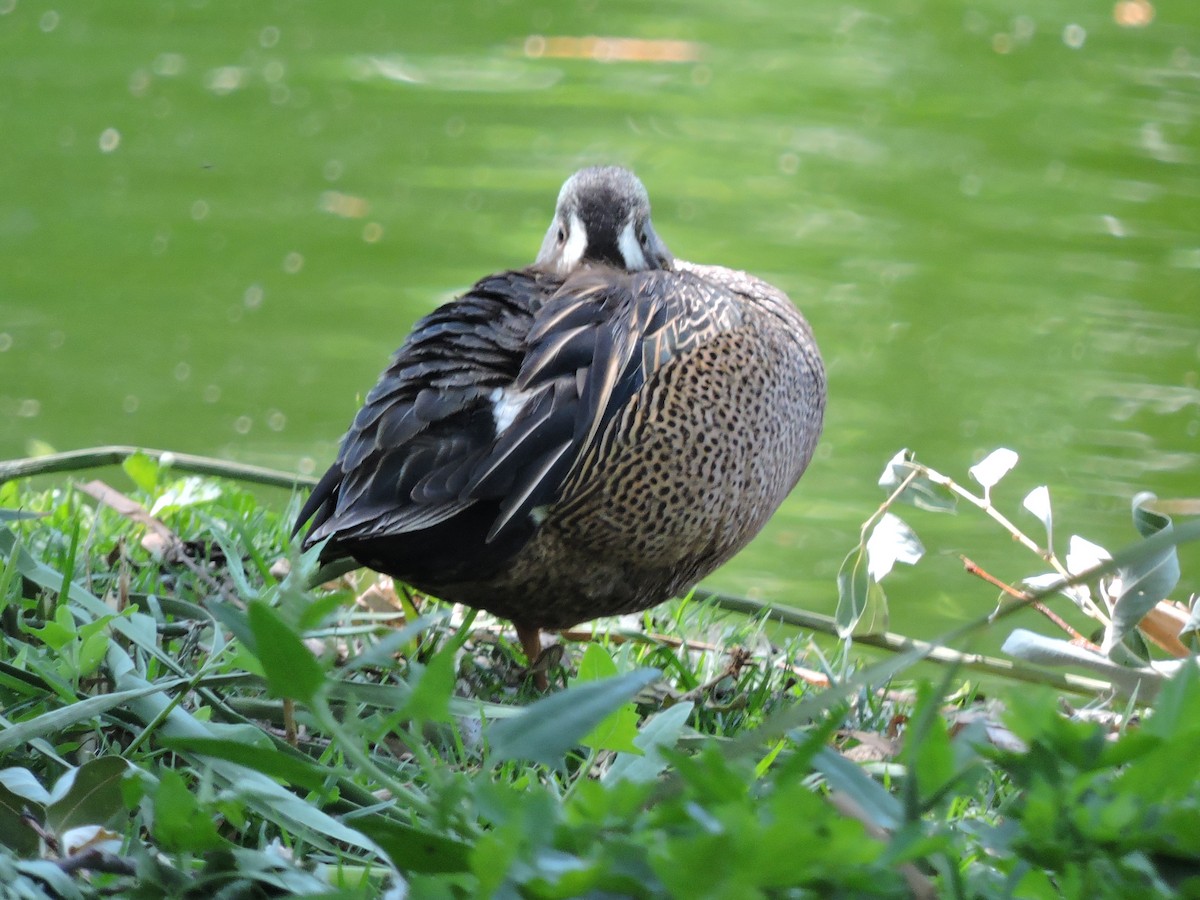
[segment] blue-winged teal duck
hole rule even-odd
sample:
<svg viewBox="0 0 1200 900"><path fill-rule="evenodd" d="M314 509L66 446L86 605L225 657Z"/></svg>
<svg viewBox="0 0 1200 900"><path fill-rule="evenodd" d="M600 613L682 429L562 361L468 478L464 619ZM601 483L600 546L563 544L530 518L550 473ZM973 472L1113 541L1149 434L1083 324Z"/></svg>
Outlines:
<svg viewBox="0 0 1200 900"><path fill-rule="evenodd" d="M377 382L341 443L339 455L301 511L296 530L311 519L304 548L327 540L321 559L348 557L439 598L480 608L513 621L531 662L539 650L539 629L568 627L592 618L646 609L685 591L737 552L759 531L805 471L821 432L826 392L825 372L810 326L782 291L744 272L675 260L651 226L649 197L640 181L625 168L582 169L564 183L549 230L533 266L490 276L420 321Z"/></svg>

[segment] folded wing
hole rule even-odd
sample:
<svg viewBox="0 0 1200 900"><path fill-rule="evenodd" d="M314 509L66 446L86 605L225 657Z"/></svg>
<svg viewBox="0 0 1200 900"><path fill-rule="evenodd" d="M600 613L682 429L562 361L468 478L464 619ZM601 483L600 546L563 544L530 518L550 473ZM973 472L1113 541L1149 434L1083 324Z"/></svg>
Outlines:
<svg viewBox="0 0 1200 900"><path fill-rule="evenodd" d="M583 271L565 280L532 270L495 275L478 283L470 292L421 320L369 395L342 443L339 455L301 511L297 527L312 519L305 547L331 537L326 556L355 555L355 543L388 540L389 552L404 555L406 534L414 553L432 552L420 533L454 536L454 553L503 546L508 553L528 540L574 470L587 461L605 427L659 368L718 331L737 326L740 316L723 289L692 273L665 271L619 273L608 270ZM397 561L386 569L402 575L412 566L429 567L430 560Z"/></svg>

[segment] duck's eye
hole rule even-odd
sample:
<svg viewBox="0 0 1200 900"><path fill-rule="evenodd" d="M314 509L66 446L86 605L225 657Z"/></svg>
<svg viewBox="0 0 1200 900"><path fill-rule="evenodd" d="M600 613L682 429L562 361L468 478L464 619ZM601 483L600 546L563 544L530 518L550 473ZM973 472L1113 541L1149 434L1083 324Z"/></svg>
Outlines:
<svg viewBox="0 0 1200 900"><path fill-rule="evenodd" d="M557 233L557 241L560 246L566 241L566 233L565 229L560 226Z"/></svg>
<svg viewBox="0 0 1200 900"><path fill-rule="evenodd" d="M639 235L639 242L643 248L648 248L649 244L649 238L647 232L643 231Z"/></svg>

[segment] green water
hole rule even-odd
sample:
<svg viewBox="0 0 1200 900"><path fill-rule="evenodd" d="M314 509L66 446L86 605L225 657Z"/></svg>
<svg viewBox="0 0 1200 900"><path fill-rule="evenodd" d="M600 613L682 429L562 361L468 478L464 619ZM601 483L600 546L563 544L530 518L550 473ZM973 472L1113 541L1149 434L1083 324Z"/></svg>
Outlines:
<svg viewBox="0 0 1200 900"><path fill-rule="evenodd" d="M1063 540L1074 530L1114 547L1129 537L1128 498L1144 488L1166 496L1200 493L1200 4L1163 2L1147 27L1119 26L1114 17L1151 8L1053 0L1025 7L1001 2L727 3L434 3L0 2L0 456L22 456L36 440L61 450L113 442L172 448L312 472L326 466L361 397L415 318L486 273L532 260L563 178L583 163L631 164L651 191L657 229L678 257L748 269L786 288L814 324L830 373L826 437L803 484L757 542L708 583L825 612L833 608L836 567L881 496L874 483L885 461L904 445L958 478L988 450L1005 444L1022 453L1022 463L998 491L1014 518L1035 531L1018 502L1037 483L1051 484ZM1041 569L980 517L911 514L931 557L888 581L896 627L924 635L990 607L995 592L959 573L960 551L1011 580ZM594 34L647 41L601 45L609 61L578 57ZM1179 596L1197 589L1200 557L1191 550Z"/></svg>

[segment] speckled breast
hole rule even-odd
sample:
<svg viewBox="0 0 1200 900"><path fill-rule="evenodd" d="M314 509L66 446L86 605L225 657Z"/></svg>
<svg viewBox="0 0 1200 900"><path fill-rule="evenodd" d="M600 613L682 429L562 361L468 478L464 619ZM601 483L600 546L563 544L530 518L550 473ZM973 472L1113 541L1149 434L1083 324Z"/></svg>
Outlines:
<svg viewBox="0 0 1200 900"><path fill-rule="evenodd" d="M812 456L821 429L825 394L825 372L808 324L782 293L741 272L693 266L739 305L738 313L688 351L667 361L607 424L535 534L477 604L521 624L564 628L589 618L645 609L685 591L753 539L799 479Z"/></svg>

